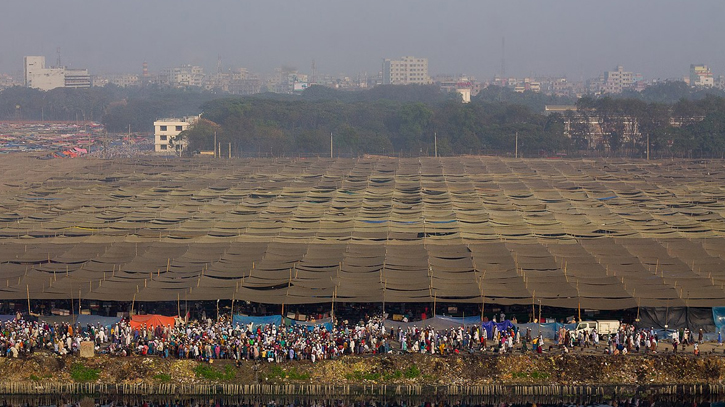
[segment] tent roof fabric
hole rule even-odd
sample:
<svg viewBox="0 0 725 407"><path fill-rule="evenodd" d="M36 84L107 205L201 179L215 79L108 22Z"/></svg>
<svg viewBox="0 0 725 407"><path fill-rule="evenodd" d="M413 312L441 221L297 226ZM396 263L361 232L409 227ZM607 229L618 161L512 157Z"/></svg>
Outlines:
<svg viewBox="0 0 725 407"><path fill-rule="evenodd" d="M5 182L0 183L0 299L63 299L76 298L117 301L158 301L232 299L277 304L344 302L449 302L525 304L540 300L543 305L595 309L619 309L635 307L710 307L725 304L725 164L721 161L551 160L486 157L319 159L178 159L162 161L151 157L110 160L92 158L40 161L26 155L0 156Z"/></svg>
<svg viewBox="0 0 725 407"><path fill-rule="evenodd" d="M176 322L176 317L171 317L153 314L147 315L132 315L130 322L130 326L133 328L147 327L151 328L159 326L165 327L168 326L174 327Z"/></svg>

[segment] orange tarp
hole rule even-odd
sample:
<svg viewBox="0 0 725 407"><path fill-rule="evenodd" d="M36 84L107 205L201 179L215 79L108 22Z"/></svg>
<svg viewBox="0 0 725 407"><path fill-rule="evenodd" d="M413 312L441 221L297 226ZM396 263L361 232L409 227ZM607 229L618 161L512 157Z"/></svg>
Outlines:
<svg viewBox="0 0 725 407"><path fill-rule="evenodd" d="M151 314L147 315L133 315L129 325L133 328L142 327L145 325L146 327L167 326L175 326L175 317L169 317L160 315Z"/></svg>

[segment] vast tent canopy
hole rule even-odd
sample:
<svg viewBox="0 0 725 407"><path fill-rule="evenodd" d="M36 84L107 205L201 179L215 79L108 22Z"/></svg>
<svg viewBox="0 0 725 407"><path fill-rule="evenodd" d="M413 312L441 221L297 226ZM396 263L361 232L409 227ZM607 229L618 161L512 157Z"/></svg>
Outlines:
<svg viewBox="0 0 725 407"><path fill-rule="evenodd" d="M725 304L725 166L722 161L661 161L510 159L497 157L316 159L236 159L232 160L147 158L110 160L88 159L42 161L21 154L0 157L0 169L4 175L0 188L0 299L82 299L116 301L158 301L232 299L277 304L344 302L450 302L542 305L594 309L619 309L635 307L711 307Z"/></svg>

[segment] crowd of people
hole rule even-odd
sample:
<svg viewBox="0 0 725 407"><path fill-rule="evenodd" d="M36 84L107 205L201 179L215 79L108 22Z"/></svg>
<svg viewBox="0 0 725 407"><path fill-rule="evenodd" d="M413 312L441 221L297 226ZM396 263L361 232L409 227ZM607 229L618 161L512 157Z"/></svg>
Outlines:
<svg viewBox="0 0 725 407"><path fill-rule="evenodd" d="M629 324L622 324L616 332L602 336L594 329L587 331L581 331L574 333L563 328L559 329L556 335L557 346L566 353L578 347L582 349L591 348L598 349L601 344L605 353L614 355L632 353L657 354L661 339L657 331L652 327L648 329L638 329L634 326ZM687 351L687 346L692 345L694 354L699 356L700 352L699 347L704 341L704 333L702 329L698 330L697 339L689 328L682 328L671 333L671 343L674 353L677 353L679 347L681 351ZM722 337L718 335L718 345L722 346Z"/></svg>
<svg viewBox="0 0 725 407"><path fill-rule="evenodd" d="M545 338L540 334L534 335L529 328L523 330L514 325L500 331L494 323L491 333L482 325L444 329L436 329L430 326L418 327L414 326L386 328L383 317L373 317L355 324L349 324L343 321L329 329L324 325L240 325L223 318L215 322L209 319L165 326L132 325L128 320L122 320L110 326L90 325L83 326L66 323L52 323L17 319L0 324L0 356L18 357L40 350L48 351L63 355L79 352L82 342L92 342L96 353L120 356L150 355L207 361L216 359L251 360L262 360L279 363L288 360L311 360L333 359L346 354L420 353L440 355L483 352L508 353L516 351L540 353L558 351L566 353L577 348L592 348L613 355L631 353L657 353L660 339L653 329L636 329L631 325L622 325L616 333L602 336L594 330L575 333L562 328L556 333L554 342L545 350ZM688 329L673 335L672 340L675 352L678 344L684 351L686 346L693 344L695 354L699 354L698 345L703 342L702 330L696 338Z"/></svg>

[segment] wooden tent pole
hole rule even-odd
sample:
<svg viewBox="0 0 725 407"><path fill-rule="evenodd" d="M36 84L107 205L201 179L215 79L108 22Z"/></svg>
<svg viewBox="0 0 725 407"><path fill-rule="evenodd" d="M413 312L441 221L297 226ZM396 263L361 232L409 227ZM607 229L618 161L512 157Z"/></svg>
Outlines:
<svg viewBox="0 0 725 407"><path fill-rule="evenodd" d="M180 293L177 292L177 315L181 316L180 311Z"/></svg>
<svg viewBox="0 0 725 407"><path fill-rule="evenodd" d="M533 322L536 317L535 306L535 289L532 294L532 317L531 321Z"/></svg>
<svg viewBox="0 0 725 407"><path fill-rule="evenodd" d="M72 322L74 326L75 324L75 319L74 304L73 293L72 284L71 286L70 295L71 299L70 310L72 317Z"/></svg>
<svg viewBox="0 0 725 407"><path fill-rule="evenodd" d="M337 287L335 287L333 293L331 311L331 315L330 315L333 322L333 324L335 319L334 315L335 303L336 299Z"/></svg>
<svg viewBox="0 0 725 407"><path fill-rule="evenodd" d="M235 299L235 291L233 294L231 306L230 318L230 322L233 324L234 307Z"/></svg>
<svg viewBox="0 0 725 407"><path fill-rule="evenodd" d="M581 317L581 300L579 288L579 281L577 278L577 288L578 306L578 320L579 322L582 320Z"/></svg>
<svg viewBox="0 0 725 407"><path fill-rule="evenodd" d="M29 285L26 285L27 296L28 308L28 314L30 317L31 311L31 307L29 291Z"/></svg>

